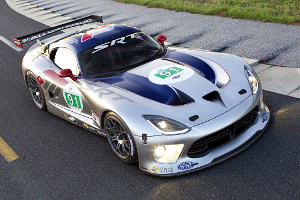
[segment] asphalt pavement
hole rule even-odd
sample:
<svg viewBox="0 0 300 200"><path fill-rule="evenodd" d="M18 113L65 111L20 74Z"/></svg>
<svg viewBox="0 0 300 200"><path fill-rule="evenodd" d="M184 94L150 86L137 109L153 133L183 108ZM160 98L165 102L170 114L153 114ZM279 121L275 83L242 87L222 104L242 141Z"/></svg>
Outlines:
<svg viewBox="0 0 300 200"><path fill-rule="evenodd" d="M47 112L36 108L24 83L21 70L21 62L25 52L31 44L25 46L24 51L18 52L0 40L0 84L1 88L0 97L0 137L18 154L19 158L10 162L0 155L0 199L188 199L299 199L300 176L299 171L300 165L299 124L300 101L299 99L271 92L264 91L264 99L271 111L271 120L268 128L259 139L243 152L215 166L193 173L178 177L168 178L161 178L145 175L138 168L137 164L124 164L112 153L106 139L74 125ZM47 26L26 17L12 10L4 0L0 0L1 4L0 11L0 35L11 40L16 37L46 28ZM124 12L130 8L134 14L145 11L126 7L122 8L109 1L101 1L103 9L107 9L107 13L112 12L117 8ZM65 2L57 2L61 5L61 9L69 5ZM117 20L118 14L106 19ZM150 8L156 15L159 9ZM46 3L57 5L49 1L38 1ZM75 0L71 5L80 4ZM89 6L82 2L82 7ZM220 24L224 19L215 17L221 20ZM82 12L78 10L75 14Z"/></svg>

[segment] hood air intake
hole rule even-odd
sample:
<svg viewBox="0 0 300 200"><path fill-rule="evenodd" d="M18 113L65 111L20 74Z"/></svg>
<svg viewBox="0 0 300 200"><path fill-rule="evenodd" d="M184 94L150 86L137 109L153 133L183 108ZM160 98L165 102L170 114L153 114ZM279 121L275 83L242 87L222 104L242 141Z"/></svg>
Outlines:
<svg viewBox="0 0 300 200"><path fill-rule="evenodd" d="M225 107L226 109L226 106L223 101L219 93L220 92L214 91L212 92L211 92L202 97L205 100L221 105Z"/></svg>

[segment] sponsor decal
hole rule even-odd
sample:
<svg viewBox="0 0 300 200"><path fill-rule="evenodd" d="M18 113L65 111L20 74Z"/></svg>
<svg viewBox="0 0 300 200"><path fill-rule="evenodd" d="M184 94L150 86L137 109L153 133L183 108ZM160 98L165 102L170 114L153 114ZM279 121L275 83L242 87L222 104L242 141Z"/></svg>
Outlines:
<svg viewBox="0 0 300 200"><path fill-rule="evenodd" d="M159 168L155 166L151 166L150 168L149 166L149 171L152 173L156 173L160 171L160 169Z"/></svg>
<svg viewBox="0 0 300 200"><path fill-rule="evenodd" d="M194 163L191 161L188 161L180 163L177 167L178 167L178 170L188 170L192 168L197 164L195 163Z"/></svg>
<svg viewBox="0 0 300 200"><path fill-rule="evenodd" d="M79 90L70 83L64 87L63 94L64 99L67 104L73 111L77 112L81 112L83 110L83 106L81 94Z"/></svg>
<svg viewBox="0 0 300 200"><path fill-rule="evenodd" d="M88 34L89 33L85 33L82 35L81 42L83 42L87 40L92 38L93 36L93 34L92 33Z"/></svg>
<svg viewBox="0 0 300 200"><path fill-rule="evenodd" d="M160 172L162 173L173 172L173 167L162 167L164 168L160 168Z"/></svg>
<svg viewBox="0 0 300 200"><path fill-rule="evenodd" d="M24 43L29 42L33 40L38 39L52 33L66 29L77 26L82 25L89 23L93 21L92 19L89 19L79 22L71 24L70 24L63 26L50 30L48 30L42 33L40 33L31 37L25 38L21 40L21 43Z"/></svg>
<svg viewBox="0 0 300 200"><path fill-rule="evenodd" d="M178 67L173 66L173 67L168 68L164 70L160 70L157 74L154 75L162 79L164 79L168 78L168 77L180 72L181 71L182 71L184 70Z"/></svg>
<svg viewBox="0 0 300 200"><path fill-rule="evenodd" d="M106 88L105 88L95 85L95 87L91 84L85 84L85 87L83 84L81 88L87 91L90 91L96 94L98 98L98 99L102 99L105 96L109 96L110 98L111 99L116 101L117 100L126 100L130 102L134 102L134 101L124 96Z"/></svg>
<svg viewBox="0 0 300 200"><path fill-rule="evenodd" d="M176 75L178 76L175 76L171 79L175 79L180 77L180 75Z"/></svg>
<svg viewBox="0 0 300 200"><path fill-rule="evenodd" d="M194 70L193 70L190 68L180 65L165 65L167 66L162 66L155 69L150 72L148 78L150 81L156 84L162 85L166 85L175 83L183 81L189 78L194 74Z"/></svg>
<svg viewBox="0 0 300 200"><path fill-rule="evenodd" d="M52 33L52 32L47 33L49 34L45 33L41 33L31 37L27 38L21 40L23 44L24 43L37 39L38 39Z"/></svg>
<svg viewBox="0 0 300 200"><path fill-rule="evenodd" d="M135 155L134 154L134 151L133 142L130 135L128 135L130 141L131 149L131 156Z"/></svg>
<svg viewBox="0 0 300 200"><path fill-rule="evenodd" d="M43 79L39 76L38 75L37 79L41 86L44 82Z"/></svg>
<svg viewBox="0 0 300 200"><path fill-rule="evenodd" d="M100 120L96 114L92 111L92 115L95 122L100 126Z"/></svg>
<svg viewBox="0 0 300 200"><path fill-rule="evenodd" d="M267 121L269 118L269 114L266 112L265 111L262 115L262 118L263 122Z"/></svg>
<svg viewBox="0 0 300 200"><path fill-rule="evenodd" d="M90 31L88 31L82 35L81 42L87 41L88 40L94 37L95 36L100 34L103 33L110 31L114 29L114 25L112 24L108 25L106 25L99 27L101 28L94 29Z"/></svg>
<svg viewBox="0 0 300 200"><path fill-rule="evenodd" d="M84 123L83 122L83 126L88 129L90 128L88 124Z"/></svg>
<svg viewBox="0 0 300 200"><path fill-rule="evenodd" d="M18 40L14 39L14 43L17 45L21 45L21 42Z"/></svg>
<svg viewBox="0 0 300 200"><path fill-rule="evenodd" d="M86 123L83 123L83 126L87 129L91 130L92 131L96 131L96 129L94 127L90 126ZM97 131L98 133L98 130Z"/></svg>
<svg viewBox="0 0 300 200"><path fill-rule="evenodd" d="M94 46L94 51L91 53L93 54L101 50L117 44L126 44L125 39L141 39L139 38L137 33L132 33L134 34L129 34L129 35L118 38L109 42L102 43L102 44L95 47Z"/></svg>
<svg viewBox="0 0 300 200"><path fill-rule="evenodd" d="M19 40L15 39L14 38L14 42L17 47L22 48L23 48L21 42Z"/></svg>
<svg viewBox="0 0 300 200"><path fill-rule="evenodd" d="M80 96L73 94L65 92L64 95L65 93L65 98L68 105L74 107L81 109L82 109L82 102L80 100Z"/></svg>
<svg viewBox="0 0 300 200"><path fill-rule="evenodd" d="M265 109L268 113L269 111L268 107L266 107L265 105Z"/></svg>
<svg viewBox="0 0 300 200"><path fill-rule="evenodd" d="M70 44L75 44L73 43L78 44L78 40L73 38L71 38L66 41L66 42Z"/></svg>

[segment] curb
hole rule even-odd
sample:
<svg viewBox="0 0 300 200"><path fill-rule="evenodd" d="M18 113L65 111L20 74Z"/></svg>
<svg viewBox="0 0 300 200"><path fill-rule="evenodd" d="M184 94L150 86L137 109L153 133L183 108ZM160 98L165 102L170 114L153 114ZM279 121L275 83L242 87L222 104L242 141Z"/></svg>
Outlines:
<svg viewBox="0 0 300 200"><path fill-rule="evenodd" d="M262 64L257 60L246 58L241 58L244 60L255 70L259 77L262 83L263 89L269 91L293 97L300 99L300 68L290 68L270 65ZM45 10L43 7L39 7L34 4L32 4L26 0L6 0L6 2L11 8L17 12L26 16L27 17L46 25L51 26L56 26L73 20L72 18L61 15L60 14ZM82 26L82 29L88 28L92 26L90 24ZM165 43L167 47L172 46L172 43L166 42ZM78 28L71 28L67 30L70 31L77 29Z"/></svg>

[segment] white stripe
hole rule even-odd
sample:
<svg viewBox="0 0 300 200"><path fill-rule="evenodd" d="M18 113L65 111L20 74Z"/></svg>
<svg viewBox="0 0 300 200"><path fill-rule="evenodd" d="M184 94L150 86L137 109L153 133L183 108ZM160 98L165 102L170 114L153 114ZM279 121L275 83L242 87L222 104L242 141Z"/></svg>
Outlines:
<svg viewBox="0 0 300 200"><path fill-rule="evenodd" d="M19 52L20 51L24 50L20 48L16 46L15 45L15 44L11 42L2 36L0 36L0 40L2 41L9 46Z"/></svg>

